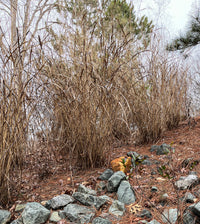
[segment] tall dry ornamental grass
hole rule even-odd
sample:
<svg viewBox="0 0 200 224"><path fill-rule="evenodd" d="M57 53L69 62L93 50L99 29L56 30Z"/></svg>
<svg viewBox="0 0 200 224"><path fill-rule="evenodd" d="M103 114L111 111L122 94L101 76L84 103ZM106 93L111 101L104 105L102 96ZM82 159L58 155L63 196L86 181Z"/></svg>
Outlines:
<svg viewBox="0 0 200 224"><path fill-rule="evenodd" d="M25 148L27 137L27 129L28 125L27 120L27 116L24 102L25 98L25 94L26 88L20 88L18 84L18 77L12 70L7 68L7 69L1 71L0 78L1 89L0 94L0 157L0 202L3 204L7 203L10 199L12 190L16 187L16 182L12 182L12 176L11 174L15 169L22 168L23 156Z"/></svg>
<svg viewBox="0 0 200 224"><path fill-rule="evenodd" d="M48 58L49 63L45 68L42 73L48 81L47 87L49 95L46 99L46 105L52 105L51 109L53 121L51 127L51 137L56 145L57 151L62 153L69 163L75 157L77 166L85 168L98 166L104 162L106 153L114 138L127 141L135 136L135 142L145 142L154 141L160 137L164 131L177 125L184 114L184 106L187 90L187 77L186 71L182 70L179 66L168 59L168 55L160 57L158 46L153 47L142 40L136 38L135 34L130 32L125 28L117 29L114 20L104 24L100 17L93 26L87 24L84 15L77 14L78 18L82 18L82 20L77 20L78 28L65 24L65 37L53 34L54 38L54 46L57 51L57 57L53 60Z"/></svg>
<svg viewBox="0 0 200 224"><path fill-rule="evenodd" d="M33 127L37 126L39 131L44 130L48 137L48 142L55 151L55 155L60 153L66 160L66 165L84 168L89 168L99 166L105 163L109 152L115 139L133 143L133 141L140 142L154 141L161 136L164 131L177 125L185 112L184 107L187 91L187 75L185 70L180 68L178 64L172 62L168 55L164 56L160 54L158 45L151 46L150 27L147 20L143 18L140 29L136 29L134 24L130 25L129 17L122 19L123 24L112 14L112 10L102 15L102 10L94 10L96 16L90 17L82 6L82 1L78 1L81 9L70 7L64 10L72 13L63 23L58 21L63 32L60 36L48 27L47 32L50 38L45 35L45 43L38 37L38 43L32 45L25 51L23 47L25 42L18 36L18 44L13 52L4 52L1 46L0 59L1 72L0 77L0 123L0 203L6 203L9 199L13 184L13 171L22 166L24 155L27 149L26 144L30 136L28 131ZM90 1L97 4L102 1ZM37 132L34 128L32 136ZM21 177L18 173L16 179ZM33 57L35 51L37 56ZM129 16L132 22L133 17ZM92 6L86 8L93 9Z"/></svg>
<svg viewBox="0 0 200 224"><path fill-rule="evenodd" d="M36 87L37 84L33 72L34 64L27 60L22 61L23 56L21 48L24 45L19 42L17 42L14 50L3 51L3 46L1 46L0 57L0 65L1 69L0 78L0 204L4 205L12 201L13 192L18 192L20 195L21 178L24 158L27 152L27 148L29 136L29 130L31 126L31 120L32 116L35 112L37 102L37 98L34 99L33 91ZM32 54L32 61L35 61Z"/></svg>
<svg viewBox="0 0 200 224"><path fill-rule="evenodd" d="M181 120L185 118L186 111L188 80L187 69L183 67L180 63L176 62L175 58L172 58L168 55L164 53L159 53L158 46L155 45L149 49L148 55L142 55L146 57L145 64L141 67L140 72L143 76L133 88L128 87L131 92L130 95L129 101L131 105L131 109L133 116L133 122L137 128L139 141L144 142L154 141L158 139L162 134L166 130L171 129L177 126ZM143 60L141 57L141 61Z"/></svg>

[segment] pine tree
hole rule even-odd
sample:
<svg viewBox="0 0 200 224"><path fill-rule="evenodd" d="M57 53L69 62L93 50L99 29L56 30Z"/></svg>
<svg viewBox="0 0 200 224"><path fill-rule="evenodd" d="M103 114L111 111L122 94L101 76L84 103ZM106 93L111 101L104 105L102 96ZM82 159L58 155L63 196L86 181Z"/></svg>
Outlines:
<svg viewBox="0 0 200 224"><path fill-rule="evenodd" d="M141 46L143 49L147 47L150 41L150 34L152 33L153 27L152 21L148 21L148 19L145 15L140 18L137 18L134 11L134 7L127 3L126 0L103 0L99 1L93 0L83 0L81 1L77 0L63 1L57 0L56 5L58 13L64 14L65 18L69 18L73 25L71 24L78 34L80 31L79 27L84 27L85 30L91 30L91 31L96 39L103 35L106 41L111 37L119 40L123 37L127 38L131 36L135 41L140 40ZM60 36L52 29L46 30L51 34L52 38L51 42L54 47L59 45L61 48L61 39L63 40L66 38L64 36ZM61 21L58 21L58 25L62 23ZM109 35L112 33L114 35Z"/></svg>
<svg viewBox="0 0 200 224"><path fill-rule="evenodd" d="M200 9L199 9L196 14L196 16L192 17L189 27L189 28L185 35L183 35L173 41L171 44L167 45L167 50L170 51L174 51L179 50L183 51L187 48L195 46L199 44L200 42Z"/></svg>

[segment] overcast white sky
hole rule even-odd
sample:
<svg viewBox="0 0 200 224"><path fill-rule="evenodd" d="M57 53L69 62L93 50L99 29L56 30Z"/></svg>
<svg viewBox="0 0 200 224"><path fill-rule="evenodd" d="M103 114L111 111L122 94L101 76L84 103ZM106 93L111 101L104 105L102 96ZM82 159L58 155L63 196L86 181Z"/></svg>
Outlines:
<svg viewBox="0 0 200 224"><path fill-rule="evenodd" d="M180 30L184 30L187 23L188 23L189 17L192 15L189 15L191 11L192 5L192 0L172 0L170 4L169 5L168 12L171 16L171 23L169 27L167 28L176 33L180 32Z"/></svg>
<svg viewBox="0 0 200 224"><path fill-rule="evenodd" d="M155 21L153 22L159 25L157 26L164 26L167 30L171 38L173 38L178 35L186 29L188 22L192 12L192 5L199 6L200 6L200 0L141 0L137 1L133 0L129 0L137 7L135 7L136 11L140 11L141 15L146 15L151 19Z"/></svg>

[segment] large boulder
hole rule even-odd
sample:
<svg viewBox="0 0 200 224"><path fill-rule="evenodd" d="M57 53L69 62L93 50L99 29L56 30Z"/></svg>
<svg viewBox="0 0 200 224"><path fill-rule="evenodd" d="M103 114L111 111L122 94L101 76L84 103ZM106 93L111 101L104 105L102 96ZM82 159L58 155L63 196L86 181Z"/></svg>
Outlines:
<svg viewBox="0 0 200 224"><path fill-rule="evenodd" d="M61 194L63 195L59 195L46 202L45 207L49 209L58 209L65 206L70 203L73 203L74 201L73 197L70 197L72 196L65 194Z"/></svg>
<svg viewBox="0 0 200 224"><path fill-rule="evenodd" d="M68 204L64 209L63 213L65 214L65 215L71 222L76 223L82 223L80 224L90 223L91 219L93 218L95 214L95 210L94 209L83 206L76 204Z"/></svg>
<svg viewBox="0 0 200 224"><path fill-rule="evenodd" d="M22 213L22 219L24 224L40 224L45 223L48 219L50 215L50 211L44 207L40 204L36 202L30 202L32 203L27 203L25 208Z"/></svg>
<svg viewBox="0 0 200 224"><path fill-rule="evenodd" d="M136 200L134 191L131 186L129 182L125 180L121 181L121 182L117 191L118 200L121 202L123 202L125 204L130 204L135 202Z"/></svg>
<svg viewBox="0 0 200 224"><path fill-rule="evenodd" d="M108 192L116 192L121 181L126 179L126 176L124 172L120 171L116 172L109 178L107 185L107 188Z"/></svg>
<svg viewBox="0 0 200 224"><path fill-rule="evenodd" d="M9 211L5 210L0 210L0 224L6 224L9 220L10 222L11 217L11 213Z"/></svg>

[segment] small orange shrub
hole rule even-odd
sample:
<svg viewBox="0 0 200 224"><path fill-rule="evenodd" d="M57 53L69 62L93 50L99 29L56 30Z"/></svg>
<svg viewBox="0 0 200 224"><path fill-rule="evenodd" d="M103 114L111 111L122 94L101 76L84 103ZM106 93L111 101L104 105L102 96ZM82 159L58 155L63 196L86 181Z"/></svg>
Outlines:
<svg viewBox="0 0 200 224"><path fill-rule="evenodd" d="M112 169L114 172L119 171L121 171L125 173L126 175L129 172L132 164L131 161L131 157L126 158L124 157L121 157L117 158L111 161L111 165Z"/></svg>

